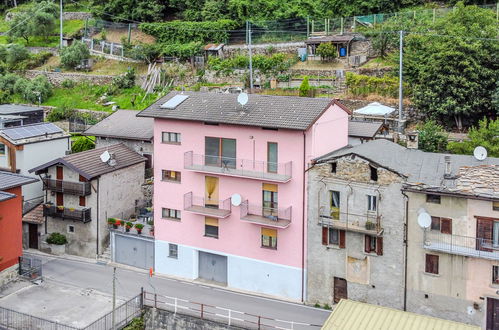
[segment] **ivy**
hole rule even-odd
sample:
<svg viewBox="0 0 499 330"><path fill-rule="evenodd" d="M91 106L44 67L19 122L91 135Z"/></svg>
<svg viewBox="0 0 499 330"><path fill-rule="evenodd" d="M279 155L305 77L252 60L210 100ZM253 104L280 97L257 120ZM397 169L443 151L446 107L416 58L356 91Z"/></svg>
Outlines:
<svg viewBox="0 0 499 330"><path fill-rule="evenodd" d="M181 59L188 59L195 55L199 54L202 48L202 42L190 42L188 43L184 43L162 44L160 46L160 51L163 56L177 57Z"/></svg>

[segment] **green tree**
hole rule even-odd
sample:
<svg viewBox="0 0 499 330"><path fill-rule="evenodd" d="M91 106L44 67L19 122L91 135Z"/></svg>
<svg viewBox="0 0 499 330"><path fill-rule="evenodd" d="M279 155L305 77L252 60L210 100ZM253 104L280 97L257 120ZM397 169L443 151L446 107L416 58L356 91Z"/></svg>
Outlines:
<svg viewBox="0 0 499 330"><path fill-rule="evenodd" d="M496 83L496 87L493 95L492 96L492 104L497 114L499 114L499 81Z"/></svg>
<svg viewBox="0 0 499 330"><path fill-rule="evenodd" d="M32 5L28 6L26 11L17 12L10 22L10 26L7 34L11 39L22 38L29 44L29 38L33 36L42 36L46 40L51 33L53 33L56 22L58 10L58 6L54 3L50 1L43 1L39 2L34 2Z"/></svg>
<svg viewBox="0 0 499 330"><path fill-rule="evenodd" d="M72 69L76 68L77 65L80 65L81 61L90 57L90 53L87 47L84 43L79 41L76 41L70 45L71 46L66 47L61 50L61 63L64 67Z"/></svg>
<svg viewBox="0 0 499 330"><path fill-rule="evenodd" d="M43 102L45 100L52 94L52 86L49 82L45 76L40 75L30 80L23 78L17 80L14 86L14 92L21 95L26 101L33 103Z"/></svg>
<svg viewBox="0 0 499 330"><path fill-rule="evenodd" d="M419 133L418 140L418 149L428 152L445 152L447 145L447 137L444 132L443 128L434 121L430 120L421 125L418 125L417 129Z"/></svg>
<svg viewBox="0 0 499 330"><path fill-rule="evenodd" d="M109 20L129 23L128 22L132 21L148 22L161 21L164 17L164 13L166 9L166 1L156 0L108 0L104 1L100 0L92 0L92 10L94 15L105 20Z"/></svg>
<svg viewBox="0 0 499 330"><path fill-rule="evenodd" d="M309 80L308 76L305 76L299 88L299 96L303 97L307 97L310 96L312 89L309 83Z"/></svg>
<svg viewBox="0 0 499 330"><path fill-rule="evenodd" d="M139 44L133 47L127 52L127 56L137 60L146 62L147 63L151 63L158 58L161 52L159 44Z"/></svg>
<svg viewBox="0 0 499 330"><path fill-rule="evenodd" d="M335 46L331 43L327 42L329 43L321 43L318 47L316 51L316 53L320 56L321 56L322 61L327 62L333 61L337 56L337 50Z"/></svg>
<svg viewBox="0 0 499 330"><path fill-rule="evenodd" d="M89 137L83 136L77 136L79 137L74 137L73 142L71 148L72 153L76 153L93 149L95 148L95 144Z"/></svg>
<svg viewBox="0 0 499 330"><path fill-rule="evenodd" d="M482 146L486 148L490 157L499 157L499 119L493 120L488 120L487 118L483 118L479 123L478 127L473 127L469 130L468 135L469 140L467 140L460 142L450 142L447 147L448 150L454 153L471 155L477 146Z"/></svg>

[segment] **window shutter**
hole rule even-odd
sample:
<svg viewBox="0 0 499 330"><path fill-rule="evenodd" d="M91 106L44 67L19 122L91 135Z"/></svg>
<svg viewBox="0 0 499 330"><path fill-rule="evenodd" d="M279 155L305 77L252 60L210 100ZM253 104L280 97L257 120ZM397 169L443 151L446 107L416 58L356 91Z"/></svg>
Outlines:
<svg viewBox="0 0 499 330"><path fill-rule="evenodd" d="M328 228L326 227L322 227L322 245L327 245L328 243Z"/></svg>
<svg viewBox="0 0 499 330"><path fill-rule="evenodd" d="M345 232L344 230L339 230L339 247L341 248L345 248L346 243L346 239Z"/></svg>
<svg viewBox="0 0 499 330"><path fill-rule="evenodd" d="M370 252L370 237L369 235L365 235L365 252L368 253Z"/></svg>
<svg viewBox="0 0 499 330"><path fill-rule="evenodd" d="M483 245L481 239L488 241L492 240L493 233L492 235L493 229L493 221L486 219L481 218L477 218L477 224L476 239L477 237L476 245L476 249L478 250L491 252L493 250L483 247Z"/></svg>
<svg viewBox="0 0 499 330"><path fill-rule="evenodd" d="M446 234L452 234L452 219L448 218L441 218L441 233Z"/></svg>
<svg viewBox="0 0 499 330"><path fill-rule="evenodd" d="M381 237L377 237L376 240L376 254L379 255L383 255L383 238Z"/></svg>

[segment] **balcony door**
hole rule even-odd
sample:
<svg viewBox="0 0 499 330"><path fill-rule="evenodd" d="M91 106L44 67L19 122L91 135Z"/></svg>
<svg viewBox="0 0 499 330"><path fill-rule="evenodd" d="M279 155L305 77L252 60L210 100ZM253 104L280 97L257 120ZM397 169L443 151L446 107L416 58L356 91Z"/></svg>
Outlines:
<svg viewBox="0 0 499 330"><path fill-rule="evenodd" d="M206 176L205 179L205 207L216 208L218 208L219 204L219 178L210 176Z"/></svg>
<svg viewBox="0 0 499 330"><path fill-rule="evenodd" d="M278 214L278 186L275 184L270 184L264 183L262 189L262 208L263 206L262 212L263 216L271 218L277 218Z"/></svg>
<svg viewBox="0 0 499 330"><path fill-rule="evenodd" d="M209 166L213 166L222 167L222 169L236 169L236 140L232 139L212 137L205 137L205 165Z"/></svg>
<svg viewBox="0 0 499 330"><path fill-rule="evenodd" d="M278 144L273 142L268 142L267 147L267 171L270 173L277 173L278 171Z"/></svg>
<svg viewBox="0 0 499 330"><path fill-rule="evenodd" d="M58 190L62 189L63 171L63 167L61 166L56 166L56 186Z"/></svg>

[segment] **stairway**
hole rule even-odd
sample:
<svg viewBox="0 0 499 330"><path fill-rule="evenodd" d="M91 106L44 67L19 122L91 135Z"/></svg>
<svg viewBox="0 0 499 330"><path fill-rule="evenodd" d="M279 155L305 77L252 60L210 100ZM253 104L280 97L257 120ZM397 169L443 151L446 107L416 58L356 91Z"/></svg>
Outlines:
<svg viewBox="0 0 499 330"><path fill-rule="evenodd" d="M97 259L97 263L102 264L108 264L111 260L111 248L109 245L104 251L102 254L98 255Z"/></svg>

